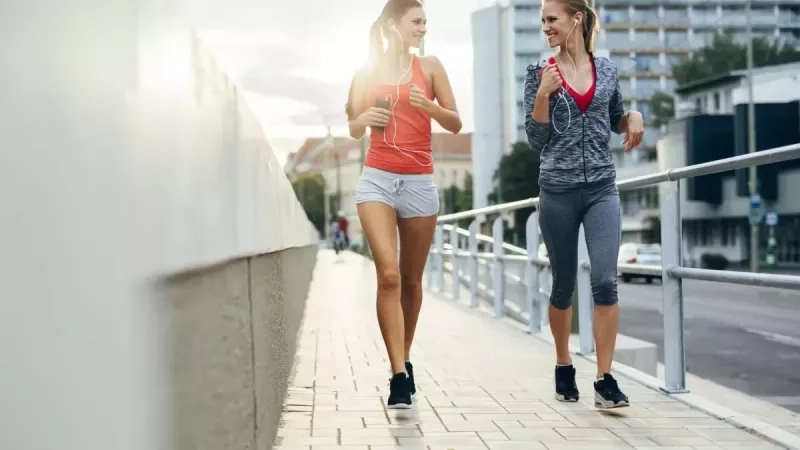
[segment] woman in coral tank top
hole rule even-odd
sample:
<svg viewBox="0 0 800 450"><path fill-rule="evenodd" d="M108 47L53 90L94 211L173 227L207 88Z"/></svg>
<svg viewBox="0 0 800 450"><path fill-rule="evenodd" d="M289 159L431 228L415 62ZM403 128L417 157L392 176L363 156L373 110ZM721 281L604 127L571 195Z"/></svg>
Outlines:
<svg viewBox="0 0 800 450"><path fill-rule="evenodd" d="M433 237L439 208L438 191L433 178L433 164L431 152L431 120L435 120L448 131L458 134L462 125L448 77L439 59L432 56L418 57L409 52L410 47L419 47L426 32L426 19L422 4L415 0L389 0L370 30L371 58L369 64L353 78L346 110L351 136L359 140L370 127L370 145L356 189L356 203L361 224L372 253L377 273L377 316L391 365L390 391L387 406L393 409L410 408L416 390L410 358L410 350L422 301L422 275ZM384 49L384 37L389 47Z"/></svg>

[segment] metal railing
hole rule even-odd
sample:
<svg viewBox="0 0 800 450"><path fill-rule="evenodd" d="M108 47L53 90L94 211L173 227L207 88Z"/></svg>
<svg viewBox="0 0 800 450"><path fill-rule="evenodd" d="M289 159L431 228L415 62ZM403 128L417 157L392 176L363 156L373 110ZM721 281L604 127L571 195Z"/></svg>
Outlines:
<svg viewBox="0 0 800 450"><path fill-rule="evenodd" d="M681 168L677 168L617 182L620 192L662 183L670 183L668 189L663 189L661 199L661 232L662 266L651 266L632 264L619 264L619 268L628 272L662 277L664 336L664 391L670 393L688 392L685 385L686 375L684 331L684 309L682 279L689 279L784 288L800 290L800 276L714 270L682 267L681 193L680 181L689 178L791 160L800 159L800 143L782 147ZM538 222L539 214L536 210L529 216L526 225L526 250L504 242L504 232L507 213L523 208L538 206L538 197L443 216L439 217L433 245L426 268L428 283L435 291L445 293L445 257L450 257L452 280L450 296L459 301L462 280L468 284L471 307L479 307L479 261L493 265L491 297L495 317L506 317L506 276L504 265L511 261L526 261L524 312L514 315L527 323L530 333L539 333L542 329L542 308L547 302L547 292L539 287L542 268L549 266L549 260L538 256L540 237ZM579 320L579 341L581 355L594 353L594 342L592 333L593 307L591 292L589 257L582 225L579 237L579 267L577 285ZM485 217L494 215L491 237L478 234L479 225ZM467 219L473 219L466 231L452 223ZM479 243L491 244L492 252L479 252ZM466 249L460 244L466 239ZM446 230L449 242L445 242Z"/></svg>

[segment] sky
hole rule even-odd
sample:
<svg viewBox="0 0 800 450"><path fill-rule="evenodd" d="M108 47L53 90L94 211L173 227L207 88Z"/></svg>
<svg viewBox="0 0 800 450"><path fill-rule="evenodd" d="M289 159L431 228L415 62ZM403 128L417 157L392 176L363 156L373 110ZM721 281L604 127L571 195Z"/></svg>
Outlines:
<svg viewBox="0 0 800 450"><path fill-rule="evenodd" d="M334 135L346 136L348 132L344 112L350 80L355 70L366 61L368 49L368 31L384 5L384 0L349 0L343 1L315 0L181 0L201 36L231 78L243 89L251 109L261 122L271 145L281 163L309 137L324 136L326 122L330 124ZM425 6L428 23L425 53L440 58L448 73L462 118L465 133L471 131L473 122L472 79L471 13L477 9L494 4L496 0L426 0Z"/></svg>

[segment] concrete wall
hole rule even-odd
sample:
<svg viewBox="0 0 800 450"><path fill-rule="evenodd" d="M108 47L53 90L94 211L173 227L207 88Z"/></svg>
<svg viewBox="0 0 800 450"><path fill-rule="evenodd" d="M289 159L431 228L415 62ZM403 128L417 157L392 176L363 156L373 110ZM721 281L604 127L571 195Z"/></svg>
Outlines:
<svg viewBox="0 0 800 450"><path fill-rule="evenodd" d="M0 9L0 211L2 262L0 275L0 448L20 450L162 450L180 448L244 448L259 423L259 446L266 449L290 360L294 334L312 264L304 249L316 245L316 237L259 125L234 86L195 37L176 5L170 0L82 0L75 2L35 0ZM251 354L256 354L249 397L243 377ZM258 413L246 426L247 402L252 403L254 391ZM246 309L251 297L255 318L251 327ZM286 262L303 254L303 263Z"/></svg>
<svg viewBox="0 0 800 450"><path fill-rule="evenodd" d="M171 350L169 364L171 381L172 419L174 424L173 449L214 450L225 448L266 450L271 448L280 417L282 403L295 352L295 339L302 317L312 270L316 261L317 247L307 246L236 261L170 278L164 284L167 317L168 341Z"/></svg>

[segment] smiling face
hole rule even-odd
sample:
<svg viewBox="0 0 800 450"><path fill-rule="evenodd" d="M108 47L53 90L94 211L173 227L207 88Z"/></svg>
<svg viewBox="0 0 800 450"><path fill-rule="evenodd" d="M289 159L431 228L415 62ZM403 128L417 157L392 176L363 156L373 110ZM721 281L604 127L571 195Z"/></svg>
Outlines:
<svg viewBox="0 0 800 450"><path fill-rule="evenodd" d="M401 37L403 42L406 46L419 48L426 33L427 20L423 8L419 7L412 7L403 14L396 23L396 28L399 35L390 30L390 37L396 38Z"/></svg>
<svg viewBox="0 0 800 450"><path fill-rule="evenodd" d="M575 39L575 35L580 33L580 14L570 14L566 7L561 1L555 0L547 0L543 3L541 12L542 28L543 32L547 38L548 46L552 48L560 46L566 48L567 39Z"/></svg>

